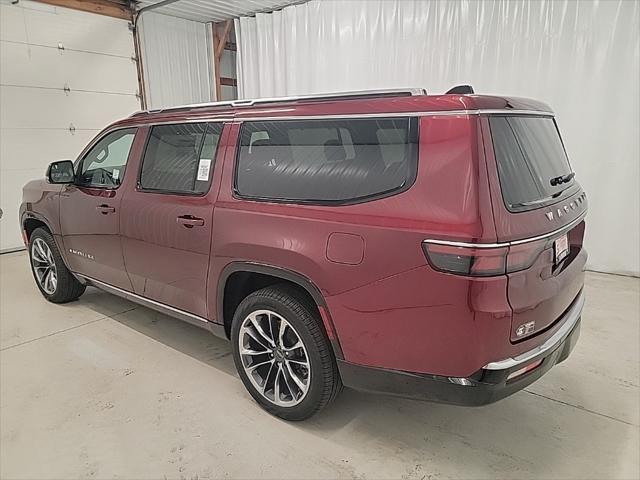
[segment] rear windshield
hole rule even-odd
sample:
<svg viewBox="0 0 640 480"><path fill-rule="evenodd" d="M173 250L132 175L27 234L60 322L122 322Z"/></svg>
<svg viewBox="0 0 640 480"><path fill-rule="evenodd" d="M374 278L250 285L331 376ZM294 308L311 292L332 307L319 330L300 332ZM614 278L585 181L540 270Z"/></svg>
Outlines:
<svg viewBox="0 0 640 480"><path fill-rule="evenodd" d="M489 120L503 197L508 207L517 209L534 208L548 202L575 183L573 179L563 182L558 182L558 177L566 178L572 171L555 122L552 118L546 117L504 116L491 116Z"/></svg>

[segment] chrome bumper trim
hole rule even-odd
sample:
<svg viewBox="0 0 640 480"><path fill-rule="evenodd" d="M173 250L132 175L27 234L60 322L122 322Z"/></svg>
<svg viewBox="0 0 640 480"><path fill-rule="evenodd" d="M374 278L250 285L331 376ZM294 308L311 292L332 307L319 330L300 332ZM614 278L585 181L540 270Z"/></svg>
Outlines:
<svg viewBox="0 0 640 480"><path fill-rule="evenodd" d="M483 368L487 370L504 370L516 367L545 354L551 350L564 340L567 335L571 332L581 317L585 299L583 290L581 291L568 311L564 314L563 324L557 332L542 344L534 348L515 357L505 359L487 364Z"/></svg>

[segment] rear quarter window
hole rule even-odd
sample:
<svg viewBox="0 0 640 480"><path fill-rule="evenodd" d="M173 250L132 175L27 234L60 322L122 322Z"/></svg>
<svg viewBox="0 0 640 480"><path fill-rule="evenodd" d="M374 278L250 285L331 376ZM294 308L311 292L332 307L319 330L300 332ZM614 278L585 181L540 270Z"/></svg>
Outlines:
<svg viewBox="0 0 640 480"><path fill-rule="evenodd" d="M399 192L411 185L415 177L417 166L417 118L377 118L373 119L325 120L295 120L245 122L241 129L235 180L235 190L238 195L249 198L306 203L338 203L362 201Z"/></svg>

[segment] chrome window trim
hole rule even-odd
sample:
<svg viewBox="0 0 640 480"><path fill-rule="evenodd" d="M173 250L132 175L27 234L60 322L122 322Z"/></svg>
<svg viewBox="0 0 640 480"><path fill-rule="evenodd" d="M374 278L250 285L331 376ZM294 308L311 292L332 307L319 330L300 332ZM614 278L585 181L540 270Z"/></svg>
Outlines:
<svg viewBox="0 0 640 480"><path fill-rule="evenodd" d="M528 110L520 110L498 109L481 109L475 111L479 114L495 115L493 114L502 115L523 115L546 116L556 116L553 112L548 111Z"/></svg>
<svg viewBox="0 0 640 480"><path fill-rule="evenodd" d="M382 118L409 117L446 116L463 116L501 113L509 115L524 115L555 116L551 112L520 110L445 110L441 111L418 111L396 112L357 113L351 114L304 115L260 116L242 117L243 112L239 112L234 117L234 121L265 121L288 120L340 119L363 118Z"/></svg>
<svg viewBox="0 0 640 480"><path fill-rule="evenodd" d="M581 215L568 224L558 228L548 233L532 237L508 242L490 243L476 243L453 241L434 239L427 239L423 240L423 243L457 247L478 248L491 248L508 247L514 245L518 245L532 242L552 237L562 232L570 229L584 219L587 213L586 209Z"/></svg>
<svg viewBox="0 0 640 480"><path fill-rule="evenodd" d="M532 349L517 356L494 362L489 363L482 368L486 370L504 370L513 368L519 366L547 353L561 343L572 330L580 319L585 301L584 291L581 291L576 298L570 308L563 317L564 322L557 332L540 345Z"/></svg>
<svg viewBox="0 0 640 480"><path fill-rule="evenodd" d="M219 117L212 117L206 114L196 119L184 120L179 120L175 119L162 121L154 121L151 118L149 121L135 122L135 126L149 126L182 123L221 122L235 122L239 123L247 121L269 121L286 120L347 119L372 118L417 117L436 116L457 116L503 114L504 115L521 115L554 117L554 112L530 110L507 110L472 109L470 110L452 110L418 111L388 112L340 114L298 115L266 116L256 116L256 112L249 111L232 113L231 116ZM243 117L244 113L251 116Z"/></svg>

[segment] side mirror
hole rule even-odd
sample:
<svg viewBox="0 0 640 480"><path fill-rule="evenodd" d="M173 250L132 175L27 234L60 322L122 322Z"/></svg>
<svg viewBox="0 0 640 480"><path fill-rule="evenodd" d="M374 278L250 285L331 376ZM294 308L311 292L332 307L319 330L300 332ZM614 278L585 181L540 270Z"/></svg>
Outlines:
<svg viewBox="0 0 640 480"><path fill-rule="evenodd" d="M72 161L68 160L64 160L60 161L52 162L47 169L47 178L50 183L55 184L64 184L73 183L75 179L74 166Z"/></svg>

